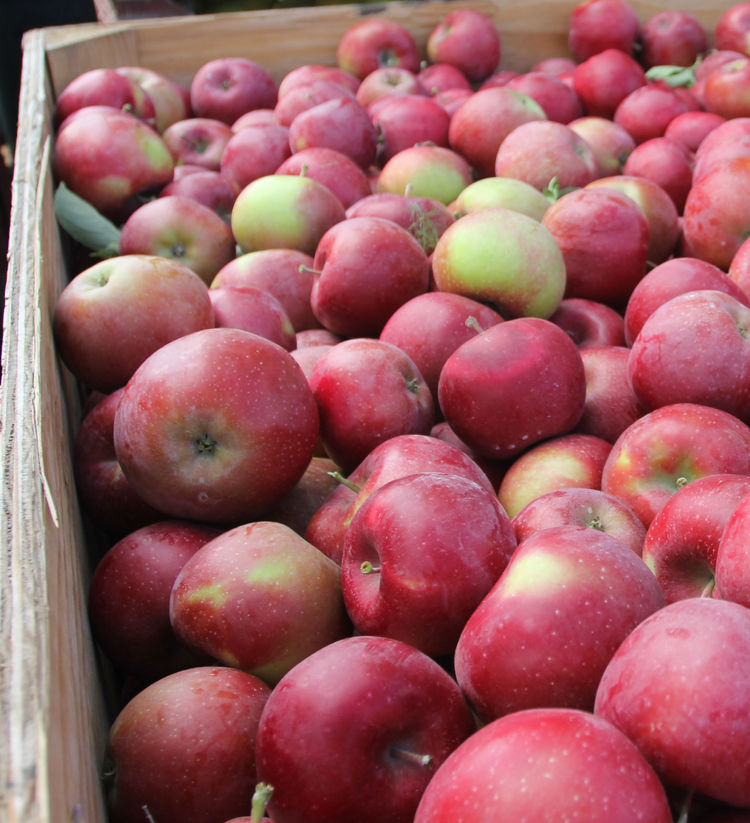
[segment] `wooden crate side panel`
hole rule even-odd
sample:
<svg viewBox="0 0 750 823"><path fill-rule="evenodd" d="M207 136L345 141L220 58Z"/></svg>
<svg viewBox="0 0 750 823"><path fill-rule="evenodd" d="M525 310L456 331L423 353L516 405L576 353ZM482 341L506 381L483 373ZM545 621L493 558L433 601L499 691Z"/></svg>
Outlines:
<svg viewBox="0 0 750 823"><path fill-rule="evenodd" d="M2 358L2 463L0 467L4 518L0 541L0 557L5 573L0 603L3 638L0 672L0 767L0 805L8 821L28 823L81 819L94 823L105 819L98 774L106 726L85 614L84 545L80 516L73 485L70 455L71 432L69 410L77 409L77 388L61 372L52 337L50 309L68 278L54 219L48 157L51 144L50 105L40 91L46 89L43 40L31 37L25 50L21 102L24 115L14 176L8 278Z"/></svg>

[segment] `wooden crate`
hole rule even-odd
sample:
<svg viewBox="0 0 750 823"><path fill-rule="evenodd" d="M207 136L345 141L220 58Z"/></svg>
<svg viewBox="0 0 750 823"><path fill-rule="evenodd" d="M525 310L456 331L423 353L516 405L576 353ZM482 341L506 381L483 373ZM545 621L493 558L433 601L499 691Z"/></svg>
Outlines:
<svg viewBox="0 0 750 823"><path fill-rule="evenodd" d="M244 55L268 67L277 80L301 62L334 64L336 43L344 31L361 16L380 14L408 25L422 45L432 27L451 9L469 5L492 16L502 35L504 68L524 70L540 57L567 54L566 33L574 0L453 0L449 2L396 2L355 6L337 5L82 25L32 30L24 38L20 117L14 175L0 394L2 526L0 537L2 656L0 663L0 811L9 823L99 822L106 820L100 778L108 719L101 679L87 625L85 599L91 562L75 493L70 449L79 416L80 400L77 386L56 358L50 319L58 295L73 273L54 219L51 165L53 104L56 94L76 75L91 68L141 64L188 84L198 65L217 56ZM684 0L680 5L711 30L728 0ZM643 20L659 10L662 4L636 0L632 3Z"/></svg>

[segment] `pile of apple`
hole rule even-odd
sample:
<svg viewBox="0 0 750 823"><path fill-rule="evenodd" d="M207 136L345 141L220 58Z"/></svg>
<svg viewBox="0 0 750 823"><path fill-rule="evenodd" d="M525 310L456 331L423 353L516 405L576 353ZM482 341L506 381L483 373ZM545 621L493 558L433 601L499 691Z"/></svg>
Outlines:
<svg viewBox="0 0 750 823"><path fill-rule="evenodd" d="M501 70L501 40L492 22L474 9L455 9L431 32L423 53L404 26L374 15L357 22L340 38L335 65L301 65L279 80L248 58L230 56L202 65L187 88L142 66L95 70L79 76L59 95L54 156L59 221L76 240L103 256L71 279L54 308L54 329L60 358L89 394L73 450L80 506L106 543L89 588L92 635L123 682L122 707L110 731L106 794L113 823L221 823L236 818L291 823L591 822L736 823L750 819L750 242L750 5L731 6L711 33L686 12L669 9L641 23L627 0L584 0L570 18L570 58L550 57L523 74Z"/></svg>

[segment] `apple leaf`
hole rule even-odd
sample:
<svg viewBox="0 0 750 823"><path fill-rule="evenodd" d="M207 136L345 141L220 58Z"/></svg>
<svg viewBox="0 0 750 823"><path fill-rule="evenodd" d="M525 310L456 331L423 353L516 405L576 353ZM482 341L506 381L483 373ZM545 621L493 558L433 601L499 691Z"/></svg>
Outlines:
<svg viewBox="0 0 750 823"><path fill-rule="evenodd" d="M696 82L695 73L702 59L700 56L691 66L663 65L653 66L646 71L646 78L653 81L661 81L672 87L682 87L689 88Z"/></svg>
<svg viewBox="0 0 750 823"><path fill-rule="evenodd" d="M75 240L92 250L92 256L103 258L119 255L120 229L88 202L72 191L62 182L56 190L54 200L55 215L60 226Z"/></svg>

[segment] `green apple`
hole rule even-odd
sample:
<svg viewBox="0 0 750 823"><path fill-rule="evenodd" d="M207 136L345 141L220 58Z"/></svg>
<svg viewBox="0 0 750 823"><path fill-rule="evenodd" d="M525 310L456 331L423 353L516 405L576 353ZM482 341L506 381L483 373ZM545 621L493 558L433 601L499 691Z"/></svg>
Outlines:
<svg viewBox="0 0 750 823"><path fill-rule="evenodd" d="M385 163L378 176L377 191L397 194L431 198L447 205L453 202L457 197L472 181L472 170L467 161L460 155L451 149L433 144L417 144L398 152Z"/></svg>
<svg viewBox="0 0 750 823"><path fill-rule="evenodd" d="M459 218L443 233L434 250L432 260L434 281L438 290L460 294L489 304L506 318L529 316L547 318L555 311L563 297L566 283L566 270L562 254L551 232L535 219L510 209L498 208L479 211Z"/></svg>
<svg viewBox="0 0 750 823"><path fill-rule="evenodd" d="M486 177L475 181L463 189L450 208L456 217L491 208L506 208L522 213L540 222L550 204L550 200L540 191L524 181L509 177Z"/></svg>

